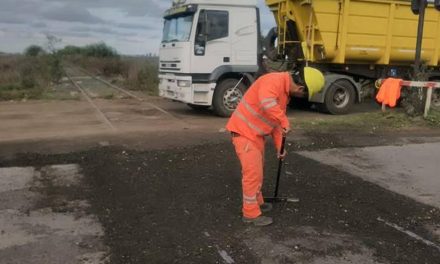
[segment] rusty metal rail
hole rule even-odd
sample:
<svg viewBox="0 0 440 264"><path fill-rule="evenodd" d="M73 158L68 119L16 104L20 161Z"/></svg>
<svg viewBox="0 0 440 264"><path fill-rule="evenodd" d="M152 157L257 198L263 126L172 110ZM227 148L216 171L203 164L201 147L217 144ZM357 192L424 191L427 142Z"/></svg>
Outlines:
<svg viewBox="0 0 440 264"><path fill-rule="evenodd" d="M186 128L187 128L189 124L181 119L182 118L177 117L171 113L153 103L146 101L146 99L139 96L123 88L117 86L99 77L92 74L84 69L76 66L70 65L65 65L69 68L81 72L85 75L102 83L111 88L129 96L130 97L149 106L149 107L153 108L167 116L178 122ZM93 102L91 98L87 94L87 92L83 89L81 89L80 85L75 82L72 78L76 78L75 77L68 75L66 69L64 71L70 80L81 92L92 105L96 109L101 113L100 116L108 121L104 122L111 124L111 123L99 109Z"/></svg>
<svg viewBox="0 0 440 264"><path fill-rule="evenodd" d="M107 117L101 110L93 101L84 89L76 82L72 79L72 75L71 77L67 72L68 71L64 71L67 77L72 83L81 93L84 97L95 110L99 119L105 123L112 131L116 131L117 130L113 125L109 119Z"/></svg>

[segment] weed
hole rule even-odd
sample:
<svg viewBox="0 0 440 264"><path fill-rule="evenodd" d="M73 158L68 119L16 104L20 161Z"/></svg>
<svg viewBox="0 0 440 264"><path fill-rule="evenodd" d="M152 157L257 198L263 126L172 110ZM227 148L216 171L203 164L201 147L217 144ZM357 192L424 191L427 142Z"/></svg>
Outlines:
<svg viewBox="0 0 440 264"><path fill-rule="evenodd" d="M50 84L50 75L47 64L47 57L45 56L31 57L19 56L14 56L2 57L0 64L0 100L14 100L39 98L44 91Z"/></svg>
<svg viewBox="0 0 440 264"><path fill-rule="evenodd" d="M57 54L51 54L49 57L49 64L51 80L55 83L59 83L59 81L62 77L64 73L63 74L63 70L61 60L61 56Z"/></svg>
<svg viewBox="0 0 440 264"><path fill-rule="evenodd" d="M158 64L156 59L152 58L128 58L123 62L127 65L124 74L125 81L124 86L128 87L129 89L146 91L149 95L157 95L158 91Z"/></svg>
<svg viewBox="0 0 440 264"><path fill-rule="evenodd" d="M114 98L116 96L112 93L110 94L108 94L102 97L105 99L106 99L110 100Z"/></svg>
<svg viewBox="0 0 440 264"><path fill-rule="evenodd" d="M0 100L8 100L35 99L39 99L43 93L44 91L43 89L39 87L30 89L22 89L22 87L19 89L2 90L0 87Z"/></svg>
<svg viewBox="0 0 440 264"><path fill-rule="evenodd" d="M96 75L102 75L109 78L112 78L112 83L122 86L131 90L140 90L152 95L156 95L158 92L158 62L156 57L117 57L107 58L87 57L79 55L67 56L66 58L70 63L80 66L89 72Z"/></svg>
<svg viewBox="0 0 440 264"><path fill-rule="evenodd" d="M440 111L436 110L431 110L429 114L425 119L428 124L433 127L440 127Z"/></svg>
<svg viewBox="0 0 440 264"><path fill-rule="evenodd" d="M343 116L328 116L324 118L319 118L312 120L303 121L299 120L296 123L297 127L307 130L322 130L324 131L337 130L370 131L371 132L389 130L401 129L419 126L425 126L428 124L423 119L417 118L412 118L408 116L401 110L393 110L385 113L379 112L373 112L347 115Z"/></svg>

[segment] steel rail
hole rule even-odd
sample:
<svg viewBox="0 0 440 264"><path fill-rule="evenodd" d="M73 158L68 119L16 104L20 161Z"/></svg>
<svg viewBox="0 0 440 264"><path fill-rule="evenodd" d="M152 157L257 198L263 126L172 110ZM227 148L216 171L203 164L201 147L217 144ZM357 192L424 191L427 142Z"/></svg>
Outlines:
<svg viewBox="0 0 440 264"><path fill-rule="evenodd" d="M68 66L70 67L74 67L80 71L81 71L87 75L105 84L110 87L119 91L139 101L147 104L151 107L176 120L186 125L188 124L169 112L158 106L150 102L144 101L146 100L130 92L107 81L102 79L99 77L93 75L87 71L83 69L76 66Z"/></svg>
<svg viewBox="0 0 440 264"><path fill-rule="evenodd" d="M72 83L82 94L90 104L95 110L97 114L99 119L105 123L112 131L116 131L117 130L106 116L93 101L84 89L77 83L71 78L73 77L69 75L65 69L64 70L65 74L67 77Z"/></svg>

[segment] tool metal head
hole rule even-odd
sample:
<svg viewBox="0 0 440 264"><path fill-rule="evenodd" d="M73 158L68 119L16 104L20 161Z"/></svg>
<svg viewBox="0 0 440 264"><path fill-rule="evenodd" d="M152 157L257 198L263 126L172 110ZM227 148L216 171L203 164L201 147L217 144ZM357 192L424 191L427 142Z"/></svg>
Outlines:
<svg viewBox="0 0 440 264"><path fill-rule="evenodd" d="M290 197L266 197L263 199L267 202L274 203L298 203L299 201L299 199L298 198Z"/></svg>

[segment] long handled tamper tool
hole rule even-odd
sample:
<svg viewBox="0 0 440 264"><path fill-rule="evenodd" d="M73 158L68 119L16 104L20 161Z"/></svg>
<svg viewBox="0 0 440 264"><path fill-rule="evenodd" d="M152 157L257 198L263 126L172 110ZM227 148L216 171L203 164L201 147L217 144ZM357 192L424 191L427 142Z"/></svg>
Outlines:
<svg viewBox="0 0 440 264"><path fill-rule="evenodd" d="M264 198L265 202L269 202L273 203L278 202L290 202L294 203L299 202L299 198L287 197L278 197L278 192L280 179L282 168L283 162L283 158L279 158L278 168L277 175L276 184L275 188L274 195L273 197L266 197ZM286 136L283 135L281 147L281 153L284 153L285 149Z"/></svg>

